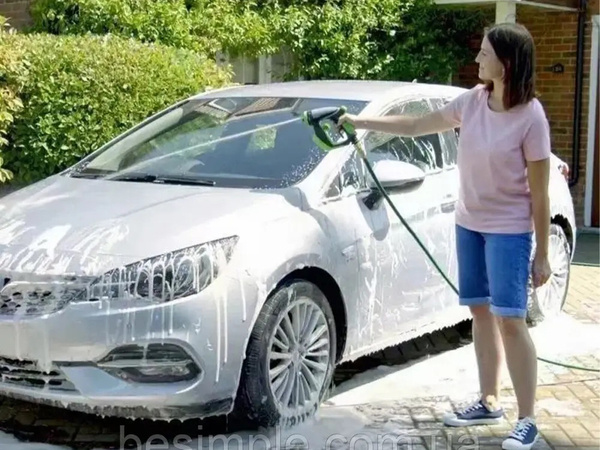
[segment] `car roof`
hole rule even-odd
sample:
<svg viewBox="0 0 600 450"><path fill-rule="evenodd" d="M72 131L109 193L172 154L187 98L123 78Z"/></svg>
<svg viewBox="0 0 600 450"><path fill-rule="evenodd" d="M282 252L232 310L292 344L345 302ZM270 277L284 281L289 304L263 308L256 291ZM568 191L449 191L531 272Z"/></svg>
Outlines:
<svg viewBox="0 0 600 450"><path fill-rule="evenodd" d="M341 100L353 100L371 102L399 89L414 90L420 92L431 90L448 94L456 94L459 88L452 86L410 82L371 80L311 80L307 81L295 81L250 85L238 85L206 92L195 96L195 98L240 97L283 97L306 98L325 98Z"/></svg>

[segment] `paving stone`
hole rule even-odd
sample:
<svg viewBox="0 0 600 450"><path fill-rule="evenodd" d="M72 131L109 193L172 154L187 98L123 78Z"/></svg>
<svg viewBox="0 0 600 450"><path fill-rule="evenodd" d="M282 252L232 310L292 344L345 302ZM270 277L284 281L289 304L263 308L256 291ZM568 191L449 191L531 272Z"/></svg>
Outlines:
<svg viewBox="0 0 600 450"><path fill-rule="evenodd" d="M599 393L592 390L584 385L579 384L577 385L573 385L569 386L570 391L581 400L597 398L599 397Z"/></svg>
<svg viewBox="0 0 600 450"><path fill-rule="evenodd" d="M411 415L414 421L433 421L435 420L434 416L432 412L429 408L420 408L416 407L418 408L411 408Z"/></svg>
<svg viewBox="0 0 600 450"><path fill-rule="evenodd" d="M588 438L588 439L592 437L588 431L584 427L578 423L574 422L567 422L559 425L565 433L573 440L575 438Z"/></svg>
<svg viewBox="0 0 600 450"><path fill-rule="evenodd" d="M600 432L600 420L596 419L580 418L579 421L584 428L589 432L587 433L596 433L597 436Z"/></svg>
<svg viewBox="0 0 600 450"><path fill-rule="evenodd" d="M552 446L571 446L575 445L563 431L553 430L551 431L542 432L544 439Z"/></svg>
<svg viewBox="0 0 600 450"><path fill-rule="evenodd" d="M554 398L554 390L549 386L541 386L543 387L538 387L536 391L536 398L539 399L550 398Z"/></svg>
<svg viewBox="0 0 600 450"><path fill-rule="evenodd" d="M600 439L600 431L596 430L588 430L592 438Z"/></svg>
<svg viewBox="0 0 600 450"><path fill-rule="evenodd" d="M554 450L574 450L574 447L572 446L557 446L552 449ZM598 450L598 446L591 446L589 447L576 447L577 450Z"/></svg>
<svg viewBox="0 0 600 450"><path fill-rule="evenodd" d="M572 440L577 448L586 447L590 447L595 446L596 449L600 448L600 439L588 438L572 438Z"/></svg>
<svg viewBox="0 0 600 450"><path fill-rule="evenodd" d="M451 450L452 446L451 441L444 436L436 436L430 439L425 439L425 442L429 450Z"/></svg>

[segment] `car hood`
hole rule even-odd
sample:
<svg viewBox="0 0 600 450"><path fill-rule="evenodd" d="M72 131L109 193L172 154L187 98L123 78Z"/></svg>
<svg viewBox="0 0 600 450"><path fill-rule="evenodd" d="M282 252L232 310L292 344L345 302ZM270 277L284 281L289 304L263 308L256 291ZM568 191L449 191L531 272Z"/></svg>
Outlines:
<svg viewBox="0 0 600 450"><path fill-rule="evenodd" d="M299 190L292 188L279 191L261 191L255 190L80 179L56 176L9 195L0 200L0 270L6 271L62 274L83 271L91 274L108 268L174 250L229 236L242 234L266 221L273 220L301 207L302 197Z"/></svg>

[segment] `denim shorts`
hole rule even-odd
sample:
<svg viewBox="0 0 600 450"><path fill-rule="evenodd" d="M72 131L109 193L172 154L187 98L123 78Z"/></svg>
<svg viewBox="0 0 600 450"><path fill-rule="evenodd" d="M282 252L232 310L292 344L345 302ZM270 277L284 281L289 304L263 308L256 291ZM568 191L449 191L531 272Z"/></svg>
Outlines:
<svg viewBox="0 0 600 450"><path fill-rule="evenodd" d="M474 232L456 224L456 238L458 265L459 291L459 301L461 305L471 306L489 304L491 312L496 316L525 318L527 312L528 292L528 285L532 247L532 232L517 234L503 234Z"/></svg>

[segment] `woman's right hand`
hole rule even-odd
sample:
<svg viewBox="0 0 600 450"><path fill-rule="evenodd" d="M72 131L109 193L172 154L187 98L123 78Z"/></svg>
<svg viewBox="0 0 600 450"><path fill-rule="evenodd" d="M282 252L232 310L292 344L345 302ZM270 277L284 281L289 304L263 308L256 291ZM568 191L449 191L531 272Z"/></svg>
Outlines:
<svg viewBox="0 0 600 450"><path fill-rule="evenodd" d="M340 128L345 123L349 123L356 128L357 128L357 116L352 114L343 114L338 120L337 124Z"/></svg>

